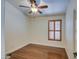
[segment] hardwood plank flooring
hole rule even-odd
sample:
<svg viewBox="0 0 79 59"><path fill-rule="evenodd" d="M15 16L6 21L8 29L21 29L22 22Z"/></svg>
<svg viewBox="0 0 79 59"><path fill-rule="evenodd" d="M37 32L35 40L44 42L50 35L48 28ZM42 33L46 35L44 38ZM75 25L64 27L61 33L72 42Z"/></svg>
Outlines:
<svg viewBox="0 0 79 59"><path fill-rule="evenodd" d="M45 46L34 44L30 44L18 50L13 52L14 53L9 54L11 55L11 58L9 59L68 59L67 55L64 48L53 47Z"/></svg>

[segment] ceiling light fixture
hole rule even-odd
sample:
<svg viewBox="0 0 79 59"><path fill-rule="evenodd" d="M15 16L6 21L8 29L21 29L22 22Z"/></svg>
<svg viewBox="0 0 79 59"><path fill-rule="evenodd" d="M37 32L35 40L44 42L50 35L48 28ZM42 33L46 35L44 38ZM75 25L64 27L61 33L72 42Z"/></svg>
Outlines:
<svg viewBox="0 0 79 59"><path fill-rule="evenodd" d="M33 8L33 6L31 9L33 13L36 13L37 12L37 8Z"/></svg>
<svg viewBox="0 0 79 59"><path fill-rule="evenodd" d="M32 5L31 9L33 13L36 13L38 11L36 6L34 5L36 4L32 4Z"/></svg>

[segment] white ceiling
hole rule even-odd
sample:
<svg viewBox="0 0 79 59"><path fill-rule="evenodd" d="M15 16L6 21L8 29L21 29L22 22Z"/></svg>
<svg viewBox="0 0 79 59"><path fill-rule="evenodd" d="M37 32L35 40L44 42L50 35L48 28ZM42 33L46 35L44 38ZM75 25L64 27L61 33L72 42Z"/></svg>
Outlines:
<svg viewBox="0 0 79 59"><path fill-rule="evenodd" d="M43 0L47 5L48 3L48 8L40 11L42 11L42 12L44 13L39 15L48 15L57 14L61 14L66 12L66 9L70 1L71 0ZM28 5L30 4L26 2L28 1L29 3L29 0L6 0L9 2L13 5L20 10L25 14L30 15L27 13L31 10L30 9L19 7L20 4ZM37 4L41 3L40 2L40 0L36 0ZM31 15L32 15L32 14L31 13Z"/></svg>

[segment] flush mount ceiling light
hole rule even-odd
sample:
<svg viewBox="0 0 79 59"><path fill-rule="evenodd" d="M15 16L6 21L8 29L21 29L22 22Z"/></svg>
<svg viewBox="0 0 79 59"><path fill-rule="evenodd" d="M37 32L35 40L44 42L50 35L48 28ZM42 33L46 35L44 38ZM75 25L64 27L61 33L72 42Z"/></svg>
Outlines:
<svg viewBox="0 0 79 59"><path fill-rule="evenodd" d="M43 8L47 8L49 6L42 0L40 0L40 4L37 6Z"/></svg>

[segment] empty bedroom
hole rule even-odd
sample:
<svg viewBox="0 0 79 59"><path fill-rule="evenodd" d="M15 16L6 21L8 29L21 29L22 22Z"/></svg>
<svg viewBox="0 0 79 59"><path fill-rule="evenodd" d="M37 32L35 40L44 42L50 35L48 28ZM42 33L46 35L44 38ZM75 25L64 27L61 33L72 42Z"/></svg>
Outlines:
<svg viewBox="0 0 79 59"><path fill-rule="evenodd" d="M5 32L4 30L5 34L5 39L4 37L5 45L5 59L78 59L76 58L77 56L77 50L76 43L77 45L76 32L77 32L76 29L76 20L77 20L76 18L77 10L76 6L77 2L76 0L5 0L4 4L5 14L4 16L5 20Z"/></svg>

